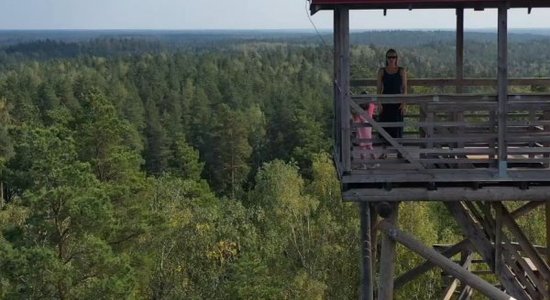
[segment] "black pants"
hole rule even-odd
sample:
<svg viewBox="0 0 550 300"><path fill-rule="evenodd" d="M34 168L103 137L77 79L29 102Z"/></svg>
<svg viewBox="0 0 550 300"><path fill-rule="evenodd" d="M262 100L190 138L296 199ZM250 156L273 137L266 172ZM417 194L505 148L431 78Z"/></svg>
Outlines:
<svg viewBox="0 0 550 300"><path fill-rule="evenodd" d="M400 108L400 104L382 104L382 111L378 118L378 122L403 122L403 116L402 112ZM396 138L401 138L403 134L403 126L397 127L382 127L387 131L391 137ZM388 144L390 143L385 142Z"/></svg>

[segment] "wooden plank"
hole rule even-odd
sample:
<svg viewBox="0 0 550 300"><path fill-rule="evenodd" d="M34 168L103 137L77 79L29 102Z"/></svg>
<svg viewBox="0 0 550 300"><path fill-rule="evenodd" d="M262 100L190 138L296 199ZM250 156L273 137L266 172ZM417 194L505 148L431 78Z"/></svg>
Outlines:
<svg viewBox="0 0 550 300"><path fill-rule="evenodd" d="M440 202L467 201L515 201L525 199L542 202L546 200L550 191L550 187L532 187L527 190L522 190L516 187L487 187L477 190L467 187L463 188L459 187L440 187L436 190L427 190L425 185L417 188L408 187L406 188L395 188L389 191L377 188L361 189L351 189L343 192L343 200L348 201L357 202L364 201L365 197L375 202L384 201L436 201Z"/></svg>
<svg viewBox="0 0 550 300"><path fill-rule="evenodd" d="M452 297L456 291L457 288L459 284L459 282L458 278L455 278L451 283L448 288L444 291L443 296L443 300L451 300ZM473 257L473 253L469 253L462 264L462 268L469 270L469 268L472 262Z"/></svg>
<svg viewBox="0 0 550 300"><path fill-rule="evenodd" d="M436 265L429 261L427 261L422 264L412 269L401 275L395 280L394 285L394 289L399 289L409 282L415 279L419 276L432 269ZM449 258L463 251L472 247L472 246L469 240L465 239L454 245L440 252L445 257Z"/></svg>
<svg viewBox="0 0 550 300"><path fill-rule="evenodd" d="M525 215L532 211L543 204L545 203L543 202L532 201L518 208L510 213L514 219L516 219Z"/></svg>
<svg viewBox="0 0 550 300"><path fill-rule="evenodd" d="M374 295L373 265L372 252L373 246L371 236L372 232L371 223L371 213L370 204L367 202L363 202L359 204L360 210L361 243L362 255L361 298L363 300L372 300Z"/></svg>
<svg viewBox="0 0 550 300"><path fill-rule="evenodd" d="M492 204L495 211L495 244L494 242L495 249L495 272L500 274L502 268L507 266L503 266L502 247L503 238L502 223L502 211L501 206Z"/></svg>
<svg viewBox="0 0 550 300"><path fill-rule="evenodd" d="M504 4L498 7L498 63L497 78L498 84L497 88L498 94L498 111L497 115L498 123L498 143L498 161L499 177L507 177L507 152L506 129L507 99L508 101L508 58L507 53L508 49L507 30L508 32L507 17L507 8Z"/></svg>
<svg viewBox="0 0 550 300"><path fill-rule="evenodd" d="M473 294L473 289L469 286L465 286L462 291L460 295L458 296L457 300L467 300L471 299L471 298Z"/></svg>
<svg viewBox="0 0 550 300"><path fill-rule="evenodd" d="M549 265L550 265L550 201L546 201L545 206L546 229L546 260ZM550 296L550 281L547 280L547 291Z"/></svg>
<svg viewBox="0 0 550 300"><path fill-rule="evenodd" d="M464 8L457 8L456 11L456 56L455 54L456 62L456 93L463 93L463 84L462 82L464 78Z"/></svg>
<svg viewBox="0 0 550 300"><path fill-rule="evenodd" d="M541 284L538 276L534 272L532 268L522 256L515 247L513 247L511 242L503 235L503 253L505 253L503 257L509 267L513 270L516 275L516 277L521 283L528 291L532 299L541 299L543 298L540 292L538 292L542 290L540 288Z"/></svg>
<svg viewBox="0 0 550 300"><path fill-rule="evenodd" d="M376 224L378 223L378 215L375 208L376 203L372 202L373 203L369 203L371 214L371 222L370 226L371 230L371 256L372 254L371 260L373 263L373 269L372 267L373 272L375 272L375 268L374 264L377 260L377 253L378 249L377 244L377 238L378 232L376 228ZM374 280L375 282L374 277L373 280L373 294L374 292Z"/></svg>
<svg viewBox="0 0 550 300"><path fill-rule="evenodd" d="M469 239L477 250L488 264L494 271L494 251L493 247L491 243L483 233L481 229L477 226L475 222L472 218L467 212L463 205L459 202L444 202L447 208L451 214L455 219L462 229L465 234Z"/></svg>
<svg viewBox="0 0 550 300"><path fill-rule="evenodd" d="M342 103L343 103L341 91L341 75L340 71L341 63L340 57L342 50L340 40L340 14L335 10L333 14L333 24L334 28L333 39L334 48L333 55L333 63L334 67L333 72L333 89L334 97L333 101L334 109L334 134L336 153L339 155L335 157L341 167L341 175L344 169L342 165L343 161L342 152L342 131L340 127L342 123Z"/></svg>
<svg viewBox="0 0 550 300"><path fill-rule="evenodd" d="M384 104L399 103L404 102L408 104L429 104L446 103L465 104L464 109L471 110L469 105L477 103L488 104L486 105L492 104L497 105L497 96L492 94L405 94L387 95L379 94L377 95L361 94L352 96L352 100L359 104L378 103Z"/></svg>
<svg viewBox="0 0 550 300"><path fill-rule="evenodd" d="M462 229L467 238L469 238L475 248L492 270L495 270L494 248L483 232L474 221L460 202L444 202L449 211L459 225ZM523 289L518 285L514 275L506 268L502 268L496 274L506 289L508 293L518 299L525 299L528 297ZM475 287L468 283L470 285L475 288Z"/></svg>
<svg viewBox="0 0 550 300"><path fill-rule="evenodd" d="M394 239L387 235L383 235L381 241L380 266L380 283L378 287L378 300L389 300L393 299L394 293L394 278L395 272L396 244ZM384 220L380 222L390 224L394 227L397 222L399 205L398 207L398 203L392 203L392 213Z"/></svg>
<svg viewBox="0 0 550 300"><path fill-rule="evenodd" d="M334 11L339 15L338 20L340 24L339 25L337 34L339 35L339 45L340 51L339 55L340 65L340 80L339 84L341 101L341 118L342 142L342 156L344 172L348 172L351 171L351 140L350 142L351 134L350 124L351 122L351 115L349 103L350 101L350 88L349 84L350 80L350 56L349 23L349 9L344 7L340 7Z"/></svg>
<svg viewBox="0 0 550 300"><path fill-rule="evenodd" d="M503 214L503 223L510 231L517 240L525 254L530 258L537 268L545 280L550 281L550 268L549 266L536 250L512 217L502 203L495 203L496 206L500 206Z"/></svg>
<svg viewBox="0 0 550 300"><path fill-rule="evenodd" d="M397 241L421 256L442 268L446 272L457 278L476 289L491 299L501 300L509 300L514 298L498 289L492 285L453 262L436 251L428 247L417 241L411 236L398 229L390 223L386 221L381 221L377 227L392 239Z"/></svg>
<svg viewBox="0 0 550 300"><path fill-rule="evenodd" d="M392 170L377 169L369 170L355 170L350 174L342 177L343 183L365 183L388 182L468 182L492 183L495 182L501 183L528 182L550 182L550 170L546 169L511 169L508 173L509 176L504 178L496 176L497 170L489 168L478 168L474 169L453 170L449 169L426 169L421 171L405 169L399 172Z"/></svg>
<svg viewBox="0 0 550 300"><path fill-rule="evenodd" d="M412 269L401 275L395 280L394 285L395 289L399 289L407 283L415 279L419 276L432 269L435 265L429 261L427 261L422 264ZM467 249L471 249L472 245L468 239L465 239L454 245L434 245L434 249L441 249L441 254L446 257L449 258ZM532 201L511 212L512 217L515 219L525 215L539 206L544 204L544 202L536 202ZM484 271L482 272L477 272L477 274L493 274L493 271ZM515 243L508 243L515 248L519 248L519 244ZM546 248L542 249L539 245L536 250L540 251L542 250L546 251ZM495 258L501 257L496 251ZM496 269L499 268L495 259ZM501 251L502 247L495 247ZM497 220L497 228L502 225L499 225ZM464 290L468 290L466 286L463 291L464 295ZM498 245L498 241L494 244Z"/></svg>
<svg viewBox="0 0 550 300"><path fill-rule="evenodd" d="M419 169L424 169L424 167L414 158L398 143L391 137L387 131L383 128L370 116L358 105L354 101L350 101L351 106L355 112L362 115L367 121L367 122L371 124L375 130L385 138L387 142L388 142L401 153L401 155L405 158L414 166Z"/></svg>
<svg viewBox="0 0 550 300"><path fill-rule="evenodd" d="M412 87L417 86L429 87L452 86L456 86L459 84L456 78L412 78L408 80L408 85ZM531 78L525 77L527 78L509 78L509 86L528 86L537 85L550 86L550 78L543 78L537 77ZM493 78L462 78L462 86L488 86L497 87L497 79ZM351 80L351 85L354 87L376 87L376 79L362 78Z"/></svg>

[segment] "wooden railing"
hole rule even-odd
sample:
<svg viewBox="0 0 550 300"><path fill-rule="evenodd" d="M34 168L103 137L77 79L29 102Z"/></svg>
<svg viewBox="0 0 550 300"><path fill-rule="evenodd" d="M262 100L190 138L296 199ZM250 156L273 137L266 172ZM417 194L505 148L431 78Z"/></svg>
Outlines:
<svg viewBox="0 0 550 300"><path fill-rule="evenodd" d="M498 151L497 95L449 94L449 95L359 95L352 96L350 105L352 114L366 114L361 108L371 103L378 105L393 103L405 103L407 108L403 122L377 122L375 117L371 122L351 124L350 137L352 148L350 152L342 151L342 157L350 156L352 171L368 170L375 173L379 171L390 171L444 169L461 170L483 169L493 171L497 170ZM529 95L509 95L505 143L508 154L506 158L509 169L546 169L550 161L550 94L531 94ZM404 127L404 137L392 139L382 133L388 127ZM364 126L373 127L373 139L360 139L357 134L357 129ZM359 147L360 143L373 143L373 150L365 150Z"/></svg>
<svg viewBox="0 0 550 300"><path fill-rule="evenodd" d="M462 79L448 78L422 78L414 79L408 79L408 85L414 87L414 86L423 87L446 87L453 86L476 87L497 87L497 79L489 78L466 78ZM550 78L542 78L508 78L508 86L543 86L550 87ZM376 87L376 79L354 79L350 81L350 87Z"/></svg>
<svg viewBox="0 0 550 300"><path fill-rule="evenodd" d="M381 128L396 127L404 127L404 137L394 139L402 149L394 145L384 146L389 141L379 134L380 130L373 128L373 138L368 140L358 138L355 133L358 127L375 125L365 123L361 124L353 123L352 146L367 142L375 144L372 153L377 157L386 156L386 159L375 161L382 166L401 168L418 166L413 162L404 162L407 155L401 151L406 152L425 169L436 168L470 169L479 167L496 168L497 150L497 134L496 111L497 105L496 96L482 95L448 95L374 96L362 95L351 98L354 103L361 106L371 103L379 105L386 103L406 103L408 113L405 115L404 122L385 123L376 121ZM510 95L508 102L508 114L506 131L507 159L510 167L541 167L550 162L550 101L550 95ZM354 149L352 156L357 157L359 149ZM352 112L361 113L356 110L352 105ZM362 168L355 164L353 168ZM361 164L367 163L361 160Z"/></svg>
<svg viewBox="0 0 550 300"><path fill-rule="evenodd" d="M335 102L335 159L340 175L351 175L342 182L377 182L396 181L407 182L411 180L432 181L498 180L535 180L550 181L550 93L508 94L505 121L498 116L498 97L496 93L470 94L446 94L378 95L355 91L371 90L376 81L372 79L351 80L352 95L342 103ZM407 107L403 122L379 122L376 117L370 119L363 110L370 102L378 106L391 103L404 103ZM458 86L492 86L497 84L496 79L410 79L409 86L441 87ZM509 79L509 86L522 86L550 87L550 78ZM404 135L399 138L393 138L384 130L391 127L403 127ZM359 138L357 131L360 127L372 127L372 139ZM352 121L354 115L363 115L368 122L357 123ZM504 137L499 139L499 124L505 124ZM499 159L499 143L505 154ZM365 149L365 143L372 143L373 149ZM503 162L509 173L503 173ZM349 149L342 144L351 145Z"/></svg>

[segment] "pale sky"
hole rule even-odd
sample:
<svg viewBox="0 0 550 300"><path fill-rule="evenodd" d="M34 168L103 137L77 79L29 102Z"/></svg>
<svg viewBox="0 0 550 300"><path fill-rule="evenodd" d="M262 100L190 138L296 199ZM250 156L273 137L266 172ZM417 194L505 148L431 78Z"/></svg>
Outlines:
<svg viewBox="0 0 550 300"><path fill-rule="evenodd" d="M130 29L183 30L208 29L313 29L306 13L306 0L0 0L0 29ZM382 11L351 11L351 29L455 29L455 16L453 10L390 10L385 18ZM512 9L509 14L509 28L550 28L550 9L533 9L529 16L526 9ZM496 28L496 9L479 12L465 10L465 28ZM319 29L332 29L332 11L321 11L311 18Z"/></svg>

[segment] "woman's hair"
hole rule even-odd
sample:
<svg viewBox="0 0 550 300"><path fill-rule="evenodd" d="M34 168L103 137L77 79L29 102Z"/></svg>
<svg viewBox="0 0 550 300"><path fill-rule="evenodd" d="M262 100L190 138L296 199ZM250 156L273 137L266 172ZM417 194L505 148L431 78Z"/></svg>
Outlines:
<svg viewBox="0 0 550 300"><path fill-rule="evenodd" d="M385 56L385 65L388 66L388 61L387 56L390 54L395 54L397 57L397 51L395 49L391 48L387 50ZM396 63L398 63L398 57L396 60Z"/></svg>

